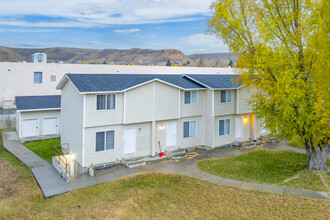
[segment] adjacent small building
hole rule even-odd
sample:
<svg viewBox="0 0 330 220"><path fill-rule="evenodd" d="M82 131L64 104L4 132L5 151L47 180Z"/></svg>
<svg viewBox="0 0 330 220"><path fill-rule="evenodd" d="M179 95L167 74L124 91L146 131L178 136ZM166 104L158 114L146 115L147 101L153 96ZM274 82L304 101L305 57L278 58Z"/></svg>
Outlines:
<svg viewBox="0 0 330 220"><path fill-rule="evenodd" d="M61 101L61 95L51 95L49 96L16 96L15 98L17 109L16 124L16 128L18 135L20 139L32 138L51 137L58 137L61 133L61 121L60 117Z"/></svg>

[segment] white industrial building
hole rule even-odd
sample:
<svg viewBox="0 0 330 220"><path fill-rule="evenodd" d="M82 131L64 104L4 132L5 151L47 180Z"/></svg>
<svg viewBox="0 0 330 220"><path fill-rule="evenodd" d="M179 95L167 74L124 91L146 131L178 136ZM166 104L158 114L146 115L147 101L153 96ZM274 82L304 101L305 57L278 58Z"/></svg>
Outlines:
<svg viewBox="0 0 330 220"><path fill-rule="evenodd" d="M156 66L145 66L113 65L78 64L39 63L28 63L6 62L0 62L0 109L15 109L15 96L29 96L52 95L60 95L60 91L55 89L56 86L66 73L78 73L82 74L89 73L97 74L101 73L106 74L175 74L233 74L235 69L227 68L195 67L178 67Z"/></svg>

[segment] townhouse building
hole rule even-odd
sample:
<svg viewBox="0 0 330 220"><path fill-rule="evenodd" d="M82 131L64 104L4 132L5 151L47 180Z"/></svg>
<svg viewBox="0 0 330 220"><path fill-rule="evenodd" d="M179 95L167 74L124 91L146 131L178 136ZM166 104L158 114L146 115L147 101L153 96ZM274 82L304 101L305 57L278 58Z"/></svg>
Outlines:
<svg viewBox="0 0 330 220"><path fill-rule="evenodd" d="M191 74L185 75L177 74L66 74L56 88L61 91L61 142L69 145L70 153L74 158L78 166L84 169L94 165L121 161L127 158L146 157L152 157L168 149L202 146L214 147L230 145L236 140L240 139L253 140L259 137L264 131L258 118L251 111L247 103L250 95L248 88L234 82L238 75L215 74L211 75L205 74Z"/></svg>

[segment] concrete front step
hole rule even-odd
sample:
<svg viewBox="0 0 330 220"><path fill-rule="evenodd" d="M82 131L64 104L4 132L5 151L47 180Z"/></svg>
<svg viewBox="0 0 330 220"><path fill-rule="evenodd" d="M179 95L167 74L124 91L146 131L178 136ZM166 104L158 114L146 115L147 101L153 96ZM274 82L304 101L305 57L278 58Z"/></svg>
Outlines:
<svg viewBox="0 0 330 220"><path fill-rule="evenodd" d="M144 157L138 157L134 158L122 158L122 163L126 165L127 167L131 168L139 166L143 166L146 165L146 159L145 161Z"/></svg>
<svg viewBox="0 0 330 220"><path fill-rule="evenodd" d="M188 149L186 149L175 148L171 149L167 149L165 150L165 154L166 156L176 160L177 159L184 158L188 156L187 153L187 151L192 151Z"/></svg>
<svg viewBox="0 0 330 220"><path fill-rule="evenodd" d="M234 145L246 148L250 148L255 147L260 144L263 143L259 140L253 140L241 139L237 139L234 141Z"/></svg>
<svg viewBox="0 0 330 220"><path fill-rule="evenodd" d="M275 136L271 136L267 138L264 140L268 143L276 143L280 142L280 138Z"/></svg>

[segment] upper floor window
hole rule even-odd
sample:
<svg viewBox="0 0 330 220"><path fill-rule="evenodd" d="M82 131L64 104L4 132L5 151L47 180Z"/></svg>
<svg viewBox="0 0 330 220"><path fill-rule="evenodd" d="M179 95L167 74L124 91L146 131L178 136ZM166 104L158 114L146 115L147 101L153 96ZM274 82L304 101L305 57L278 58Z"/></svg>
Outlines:
<svg viewBox="0 0 330 220"><path fill-rule="evenodd" d="M219 120L219 136L228 135L230 134L230 119L227 119L223 120Z"/></svg>
<svg viewBox="0 0 330 220"><path fill-rule="evenodd" d="M232 91L230 90L224 90L220 91L220 102L223 103L228 103L232 102Z"/></svg>
<svg viewBox="0 0 330 220"><path fill-rule="evenodd" d="M112 130L110 131L108 131L96 132L96 143L95 150L96 152L109 150L113 150L114 148L114 131Z"/></svg>
<svg viewBox="0 0 330 220"><path fill-rule="evenodd" d="M183 138L194 137L196 136L196 121L187 121L183 123Z"/></svg>
<svg viewBox="0 0 330 220"><path fill-rule="evenodd" d="M42 82L42 72L34 72L34 83L37 84L41 84Z"/></svg>
<svg viewBox="0 0 330 220"><path fill-rule="evenodd" d="M185 91L184 94L184 103L187 104L197 104L197 91Z"/></svg>
<svg viewBox="0 0 330 220"><path fill-rule="evenodd" d="M105 95L97 95L97 110L116 109L115 108L116 98L116 94L109 94Z"/></svg>

